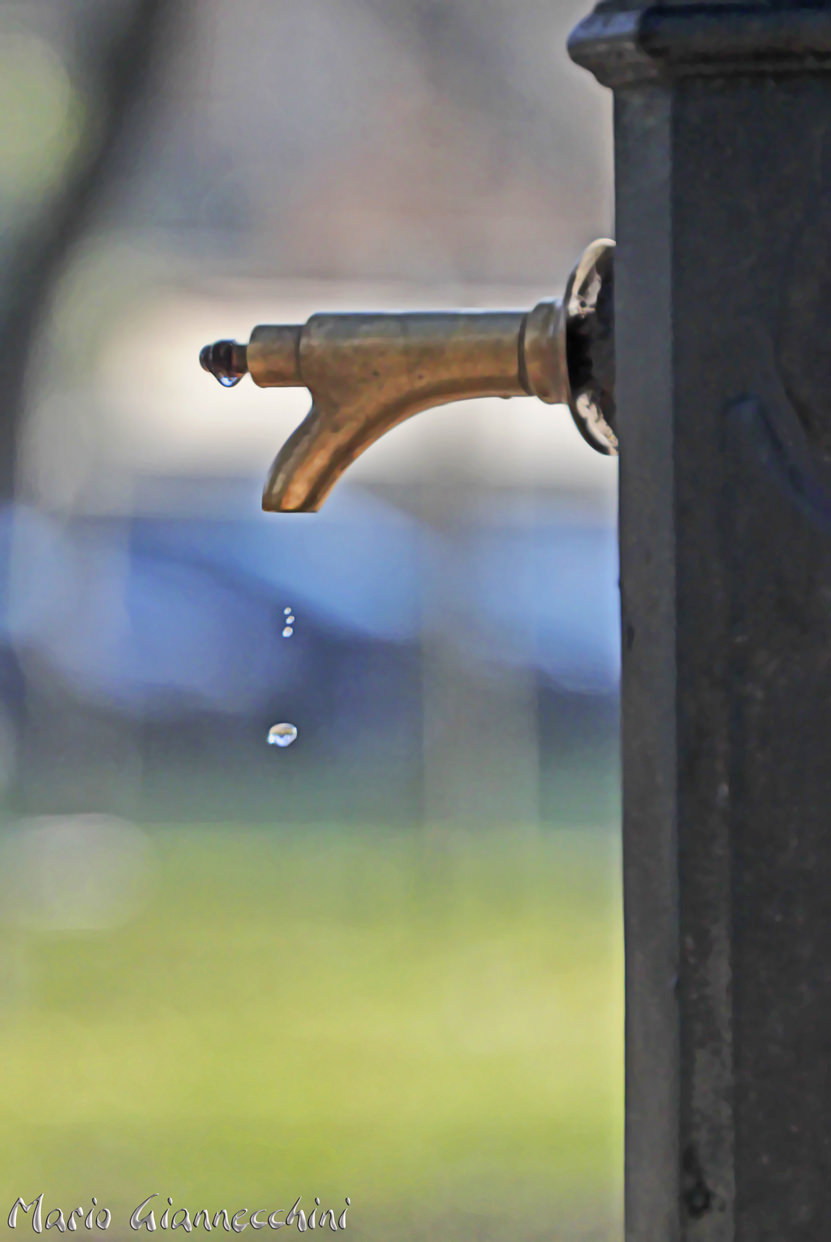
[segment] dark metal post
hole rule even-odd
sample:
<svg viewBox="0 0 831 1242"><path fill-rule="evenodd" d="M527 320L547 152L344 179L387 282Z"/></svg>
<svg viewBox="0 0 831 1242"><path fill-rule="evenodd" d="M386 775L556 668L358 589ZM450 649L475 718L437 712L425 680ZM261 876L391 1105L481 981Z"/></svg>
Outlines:
<svg viewBox="0 0 831 1242"><path fill-rule="evenodd" d="M620 540L622 558L624 819L627 1010L627 1237L630 1242L824 1241L831 1236L831 322L831 5L778 0L740 4L606 0L572 35L571 55L615 90L617 185L617 400L621 446Z"/></svg>

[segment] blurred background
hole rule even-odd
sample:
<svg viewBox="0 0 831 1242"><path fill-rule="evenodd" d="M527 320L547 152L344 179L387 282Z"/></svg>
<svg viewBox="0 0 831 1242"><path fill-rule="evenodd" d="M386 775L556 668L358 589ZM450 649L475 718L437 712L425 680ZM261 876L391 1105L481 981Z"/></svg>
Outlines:
<svg viewBox="0 0 831 1242"><path fill-rule="evenodd" d="M223 390L197 367L202 344L324 309L519 306L559 293L581 248L612 231L611 100L566 58L565 39L589 0L72 0L0 0L0 377L0 784L2 795L0 1230L17 1195L69 1210L95 1196L114 1213L110 1234L127 1238L129 1210L153 1191L193 1210L351 1204L348 1226L358 1237L618 1238L622 1143L622 983L618 846L616 465L585 447L565 410L528 400L470 402L428 411L393 432L355 465L318 515L265 516L258 505L267 465L309 404L305 391ZM294 723L299 737L287 750L265 744L275 721Z"/></svg>

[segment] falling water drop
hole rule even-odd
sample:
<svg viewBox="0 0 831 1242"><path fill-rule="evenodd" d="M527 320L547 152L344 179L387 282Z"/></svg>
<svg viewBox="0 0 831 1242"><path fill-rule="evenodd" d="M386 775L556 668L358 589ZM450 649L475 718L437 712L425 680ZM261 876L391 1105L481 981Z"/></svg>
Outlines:
<svg viewBox="0 0 831 1242"><path fill-rule="evenodd" d="M294 615L288 615L285 619L285 624L290 625L294 625L296 620Z"/></svg>
<svg viewBox="0 0 831 1242"><path fill-rule="evenodd" d="M293 629L289 624L282 631L282 638L288 638L292 636L294 632Z"/></svg>
<svg viewBox="0 0 831 1242"><path fill-rule="evenodd" d="M285 616L290 616L288 615L292 614L293 610L291 606L286 606L283 611Z"/></svg>
<svg viewBox="0 0 831 1242"><path fill-rule="evenodd" d="M242 377L241 375L219 375L217 377L221 385L227 388L235 387L240 381Z"/></svg>
<svg viewBox="0 0 831 1242"><path fill-rule="evenodd" d="M273 725L269 731L267 740L269 745L274 745L284 748L288 747L296 740L298 733L298 728L289 722L284 722Z"/></svg>

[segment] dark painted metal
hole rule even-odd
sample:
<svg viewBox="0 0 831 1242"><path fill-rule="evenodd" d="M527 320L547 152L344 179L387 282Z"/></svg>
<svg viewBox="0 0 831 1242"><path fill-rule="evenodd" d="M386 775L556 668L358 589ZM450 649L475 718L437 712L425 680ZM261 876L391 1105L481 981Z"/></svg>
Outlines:
<svg viewBox="0 0 831 1242"><path fill-rule="evenodd" d="M621 439L620 514L623 650L624 851L627 995L627 1236L630 1242L824 1242L831 1234L831 370L827 308L831 303L831 32L831 5L697 3L601 5L571 38L571 54L616 91L617 230L616 279L617 420Z"/></svg>

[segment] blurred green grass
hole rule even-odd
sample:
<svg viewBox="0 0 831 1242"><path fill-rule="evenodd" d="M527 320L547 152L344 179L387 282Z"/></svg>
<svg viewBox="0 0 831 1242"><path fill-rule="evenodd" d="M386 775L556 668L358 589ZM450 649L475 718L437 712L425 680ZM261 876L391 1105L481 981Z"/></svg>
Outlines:
<svg viewBox="0 0 831 1242"><path fill-rule="evenodd" d="M297 1196L339 1207L351 1196L350 1230L362 1237L472 1234L476 1237L617 1237L622 1146L622 977L617 834L611 830L498 832L223 828L153 828L156 873L149 904L125 926L95 933L3 932L2 1108L0 1115L1 1223L15 1198L45 1192L45 1206L86 1204L93 1193L114 1212L110 1236L132 1236L126 1224L131 1209L154 1190L189 1208L289 1207Z"/></svg>

